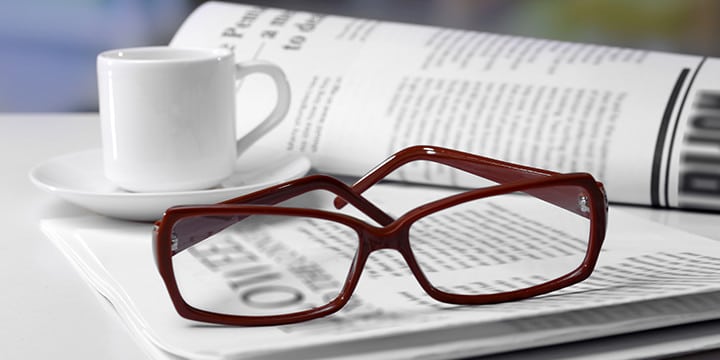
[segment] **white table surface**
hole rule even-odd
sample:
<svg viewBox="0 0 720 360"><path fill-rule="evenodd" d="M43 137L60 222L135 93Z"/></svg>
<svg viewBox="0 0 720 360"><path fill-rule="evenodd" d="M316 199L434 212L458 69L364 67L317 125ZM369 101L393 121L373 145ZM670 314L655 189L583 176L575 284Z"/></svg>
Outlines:
<svg viewBox="0 0 720 360"><path fill-rule="evenodd" d="M60 252L38 229L38 220L43 218L85 213L85 211L36 188L28 179L28 172L35 165L55 155L100 146L99 124L97 114L69 115L22 115L2 114L0 118L0 162L3 168L0 180L0 227L2 231L0 242L0 359L144 359L149 358L135 342L108 303L84 281Z"/></svg>
<svg viewBox="0 0 720 360"><path fill-rule="evenodd" d="M33 186L28 179L28 172L35 165L53 156L100 146L99 122L97 114L0 114L0 163L3 167L0 183L0 226L2 230L0 240L0 285L4 288L0 292L0 359L144 359L149 357L134 340L113 310L111 305L82 280L76 271L60 252L39 230L38 221L43 218L61 217L86 214L87 212ZM629 208L632 212L651 219L720 240L720 215L712 214L654 210L643 208ZM720 323L717 328L720 335Z"/></svg>

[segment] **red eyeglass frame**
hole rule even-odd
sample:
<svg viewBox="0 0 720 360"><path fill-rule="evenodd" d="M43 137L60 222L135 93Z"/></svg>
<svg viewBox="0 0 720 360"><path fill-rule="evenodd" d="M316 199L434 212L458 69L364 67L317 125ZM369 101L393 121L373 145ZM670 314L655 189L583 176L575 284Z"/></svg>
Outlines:
<svg viewBox="0 0 720 360"><path fill-rule="evenodd" d="M249 326L286 324L310 320L336 312L348 302L357 284L369 254L378 249L394 249L399 251L422 288L433 298L442 302L465 305L487 304L518 300L550 292L580 282L589 276L595 267L606 232L608 204L603 185L587 173L560 173L519 165L445 148L430 146L414 146L400 151L371 171L351 187L332 177L324 175L313 175L290 181L213 205L180 206L169 208L161 219L155 223L153 234L153 249L157 267L178 314L187 319L220 324ZM235 216L234 224L245 216L256 214L311 217L338 222L355 230L358 234L358 249L342 289L337 297L324 306L294 313L271 316L243 316L214 313L193 307L182 298L176 282L171 257L193 245L193 240L177 239L174 244L171 235L174 224L180 220L198 216ZM524 192L590 219L590 235L588 248L582 264L572 271L554 280L523 289L494 294L472 295L451 294L435 288L426 278L415 259L410 246L409 235L410 226L419 219L432 213L472 200L518 191ZM411 210L395 220L362 196L362 192L402 165L415 160L424 160L444 164L495 181L497 185L471 190L434 201ZM382 226L376 226L344 214L316 209L281 207L273 205L314 190L326 190L336 195L335 206L340 208L349 202ZM566 185L582 188L589 199L584 212L579 209L577 197L554 191L552 187ZM197 223L196 233L215 233L225 228L210 227Z"/></svg>

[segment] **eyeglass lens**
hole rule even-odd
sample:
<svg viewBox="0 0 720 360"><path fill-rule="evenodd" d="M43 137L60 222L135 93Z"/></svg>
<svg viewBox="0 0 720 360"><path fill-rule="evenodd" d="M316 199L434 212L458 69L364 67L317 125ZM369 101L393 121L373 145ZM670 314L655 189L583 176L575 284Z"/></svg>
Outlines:
<svg viewBox="0 0 720 360"><path fill-rule="evenodd" d="M359 236L353 229L343 224L322 219L271 215L251 215L239 221L230 217L219 220L217 216L180 219L174 228L180 232L184 222L210 221L221 222L236 222L230 226L172 257L173 268L181 295L188 304L201 310L230 315L257 316L284 315L308 310L327 304L340 293L354 258Z"/></svg>
<svg viewBox="0 0 720 360"><path fill-rule="evenodd" d="M493 294L524 289L551 281L571 272L581 265L588 249L590 233L590 218L540 199L520 193L512 193L469 201L429 215L413 223L410 228L410 246L418 264L429 282L436 288L449 294L474 295ZM583 197L584 190L574 186L558 186L551 189L558 196L577 199L578 212L589 212L587 197Z"/></svg>

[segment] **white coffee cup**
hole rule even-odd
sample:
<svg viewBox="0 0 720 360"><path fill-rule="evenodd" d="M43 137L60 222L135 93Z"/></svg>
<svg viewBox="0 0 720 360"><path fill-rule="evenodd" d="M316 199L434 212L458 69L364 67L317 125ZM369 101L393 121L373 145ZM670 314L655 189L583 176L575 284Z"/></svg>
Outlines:
<svg viewBox="0 0 720 360"><path fill-rule="evenodd" d="M179 48L163 47L141 47L106 51L97 56L97 69L105 176L111 181L126 190L139 192L180 191L211 188L233 173L237 156L281 122L288 110L290 101L290 90L283 71L277 66L268 62L255 60L236 63L232 52L226 49ZM260 121L261 119L236 119L236 91L242 78L252 73L264 73L274 80L277 90L277 103L271 114L242 138L236 140L236 121ZM258 98L274 94L257 93Z"/></svg>

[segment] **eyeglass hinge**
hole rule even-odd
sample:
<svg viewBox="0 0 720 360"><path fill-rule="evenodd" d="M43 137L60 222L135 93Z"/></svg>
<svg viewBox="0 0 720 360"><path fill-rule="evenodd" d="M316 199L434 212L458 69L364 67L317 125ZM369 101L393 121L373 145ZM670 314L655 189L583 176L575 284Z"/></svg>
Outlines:
<svg viewBox="0 0 720 360"><path fill-rule="evenodd" d="M178 240L177 235L173 232L171 236L171 250L174 252L178 250Z"/></svg>
<svg viewBox="0 0 720 360"><path fill-rule="evenodd" d="M584 213L588 213L590 212L589 201L588 197L585 195L580 195L578 199L578 204L580 211Z"/></svg>

